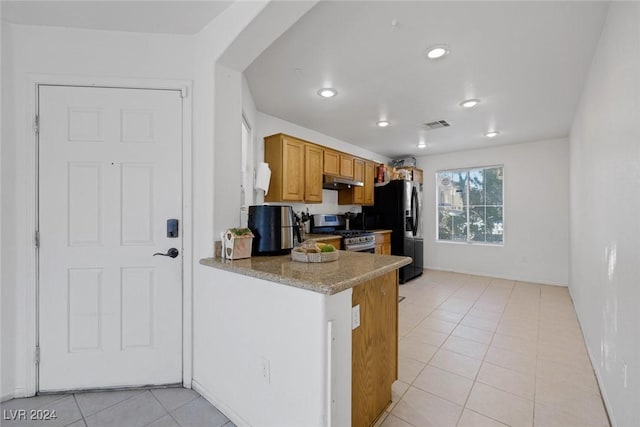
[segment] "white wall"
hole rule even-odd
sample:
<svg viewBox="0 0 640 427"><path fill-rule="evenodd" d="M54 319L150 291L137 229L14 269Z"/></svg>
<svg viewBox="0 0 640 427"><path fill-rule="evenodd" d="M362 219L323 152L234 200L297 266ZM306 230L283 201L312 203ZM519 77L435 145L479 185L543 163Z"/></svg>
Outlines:
<svg viewBox="0 0 640 427"><path fill-rule="evenodd" d="M640 317L640 248L639 244L640 228L639 216L640 208L640 2L612 2L573 125L570 138L571 190L571 257L570 290L613 426L640 426Z"/></svg>
<svg viewBox="0 0 640 427"><path fill-rule="evenodd" d="M192 247L186 247L184 252L191 251L195 262L213 253L214 183L214 126L214 99L215 95L214 66L216 60L248 24L267 5L265 1L234 3L196 35L178 35L144 34L14 25L2 21L2 100L3 118L2 139L2 275L2 387L0 395L3 399L32 393L33 349L28 343L28 335L36 332L27 330L27 320L34 314L35 300L27 292L26 281L31 267L27 260L34 259L33 236L28 233L33 212L29 211L30 196L33 192L33 177L24 176L33 162L32 105L34 94L28 83L35 74L79 77L85 81L113 78L132 80L193 80L193 93L185 100L193 104L192 201L194 237ZM193 273L194 283L199 281L200 270L186 264L185 270ZM191 359L190 348L186 348L185 358Z"/></svg>
<svg viewBox="0 0 640 427"><path fill-rule="evenodd" d="M240 226L241 189L242 181L241 150L242 91L242 76L239 72L217 64L215 70L216 93L215 98L216 111L215 118L215 137L217 142L215 146L215 192L214 229L217 235L229 228Z"/></svg>
<svg viewBox="0 0 640 427"><path fill-rule="evenodd" d="M0 303L0 334L3 338L0 342L0 402L11 397L15 388L15 376L11 371L15 365L15 352L11 350L15 347L15 334L13 330L13 323L15 319L15 305L10 303ZM10 55L8 47L8 38L9 34L4 27L0 27L0 97L1 101L0 110L0 139L5 142L12 138L7 122L11 122L13 115L8 100L8 83L11 79L7 59ZM13 201L6 197L7 193L5 187L10 184L1 173L14 164L6 159L15 158L13 147L2 143L0 150L0 241L4 242L5 237L13 232L4 225L12 221L14 217L9 211ZM15 286L8 287L0 286L0 301L15 301ZM0 283L13 282L12 278L8 276L7 271L1 267L4 262L0 262ZM5 245L3 243L0 247L0 260L5 260L5 257L9 257L9 263L14 260L14 251L7 252L2 250ZM11 236L14 243L15 237ZM0 9L0 19L2 14Z"/></svg>
<svg viewBox="0 0 640 427"><path fill-rule="evenodd" d="M335 399L332 425L343 426L350 424L351 348L351 327L350 323L351 289L331 296L207 267L201 267L207 280L200 290L200 298L207 302L208 309L197 312L197 324L211 326L201 331L195 347L195 370L194 387L219 408L238 426L271 426L275 427L326 426L327 422L327 321L334 321L333 361L333 395Z"/></svg>
<svg viewBox="0 0 640 427"><path fill-rule="evenodd" d="M429 268L484 275L530 282L567 286L568 280L568 209L569 203L568 140L559 139L422 157L418 159L418 166L424 170L423 217L423 226L425 234L425 266ZM435 175L438 170L493 165L504 165L504 246L477 245L441 242L436 242L436 206Z"/></svg>
<svg viewBox="0 0 640 427"><path fill-rule="evenodd" d="M25 175L32 161L31 155L34 139L31 128L34 93L28 82L33 73L80 76L170 79L193 79L194 61L191 38L184 37L91 31L15 25L3 23L3 53L8 55L3 62L3 95L3 115L7 121L2 143L3 216L2 221L3 234L2 245L2 263L3 347L3 383L2 396L23 395L27 392L29 366L33 361L33 350L27 344L26 318L33 312L35 302L26 293L26 277L29 267L27 261L33 252L33 236L27 234L33 214L29 210L33 179Z"/></svg>

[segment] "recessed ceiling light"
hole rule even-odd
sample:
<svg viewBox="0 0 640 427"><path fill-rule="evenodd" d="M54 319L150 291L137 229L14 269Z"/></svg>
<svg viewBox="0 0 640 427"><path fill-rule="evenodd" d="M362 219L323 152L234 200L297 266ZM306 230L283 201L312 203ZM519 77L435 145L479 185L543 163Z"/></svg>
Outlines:
<svg viewBox="0 0 640 427"><path fill-rule="evenodd" d="M485 133L485 136L489 138L493 138L497 136L500 133L497 131L490 131Z"/></svg>
<svg viewBox="0 0 640 427"><path fill-rule="evenodd" d="M425 142L421 142L416 146L420 149L423 149L427 147L426 143Z"/></svg>
<svg viewBox="0 0 640 427"><path fill-rule="evenodd" d="M443 45L437 45L439 46L434 46L426 50L426 57L433 60L438 59L443 57L449 53L447 46Z"/></svg>
<svg viewBox="0 0 640 427"><path fill-rule="evenodd" d="M336 89L332 88L322 88L317 92L319 96L326 98L330 98L335 97L338 93Z"/></svg>
<svg viewBox="0 0 640 427"><path fill-rule="evenodd" d="M467 99L460 103L459 105L464 108L472 108L479 104L481 100L477 99Z"/></svg>
<svg viewBox="0 0 640 427"><path fill-rule="evenodd" d="M377 126L382 127L387 127L390 123L388 121L384 120L381 120L377 122Z"/></svg>

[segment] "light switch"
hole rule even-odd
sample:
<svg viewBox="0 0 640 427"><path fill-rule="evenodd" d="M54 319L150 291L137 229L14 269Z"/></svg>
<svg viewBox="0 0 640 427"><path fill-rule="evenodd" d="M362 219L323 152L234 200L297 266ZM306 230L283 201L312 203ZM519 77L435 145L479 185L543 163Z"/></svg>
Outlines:
<svg viewBox="0 0 640 427"><path fill-rule="evenodd" d="M357 305L353 307L352 308L352 331L360 326L360 307L361 306Z"/></svg>

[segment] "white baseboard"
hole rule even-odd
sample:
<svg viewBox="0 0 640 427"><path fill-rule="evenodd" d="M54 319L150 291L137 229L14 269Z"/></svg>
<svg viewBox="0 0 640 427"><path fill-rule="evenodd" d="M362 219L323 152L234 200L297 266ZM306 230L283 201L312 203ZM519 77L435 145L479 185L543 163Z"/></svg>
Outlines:
<svg viewBox="0 0 640 427"><path fill-rule="evenodd" d="M485 273L478 272L459 269L454 270L442 268L431 266L425 266L425 270L431 270L448 272L480 276L496 278L531 283L562 287L568 287L568 285L559 283L541 280L534 280L523 278L519 278L509 277L497 275L492 275Z"/></svg>
<svg viewBox="0 0 640 427"><path fill-rule="evenodd" d="M0 402L4 402L12 399L15 398L15 394L14 392L10 392L0 396Z"/></svg>
<svg viewBox="0 0 640 427"><path fill-rule="evenodd" d="M197 380L192 380L192 389L197 392L208 401L213 405L238 427L251 427L251 425L239 415L224 403L216 396L196 381Z"/></svg>
<svg viewBox="0 0 640 427"><path fill-rule="evenodd" d="M0 396L0 402L5 402L5 401L17 398L22 398L29 397L31 396L27 396L26 391L24 388L18 388L8 393L6 393Z"/></svg>

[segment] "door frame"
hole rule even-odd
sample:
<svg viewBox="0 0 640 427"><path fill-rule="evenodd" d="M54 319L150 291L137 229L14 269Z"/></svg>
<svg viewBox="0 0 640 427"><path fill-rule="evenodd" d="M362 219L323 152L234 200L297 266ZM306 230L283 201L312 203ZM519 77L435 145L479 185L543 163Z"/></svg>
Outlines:
<svg viewBox="0 0 640 427"><path fill-rule="evenodd" d="M182 98L182 228L183 232L182 249L183 261L182 276L182 383L184 387L191 388L193 373L192 341L193 321L193 263L192 160L192 80L133 79L110 77L95 77L65 76L33 73L27 76L27 93L31 93L31 98L28 102L28 114L27 121L30 137L26 146L25 180L27 195L26 218L24 235L27 239L32 238L32 249L25 251L25 285L26 296L25 355L27 359L25 377L25 396L33 396L39 391L38 368L36 361L36 351L39 341L39 332L38 328L39 312L38 250L35 238L39 223L38 154L39 135L36 131L35 118L39 110L39 87L48 85L132 89L165 90L179 91Z"/></svg>

